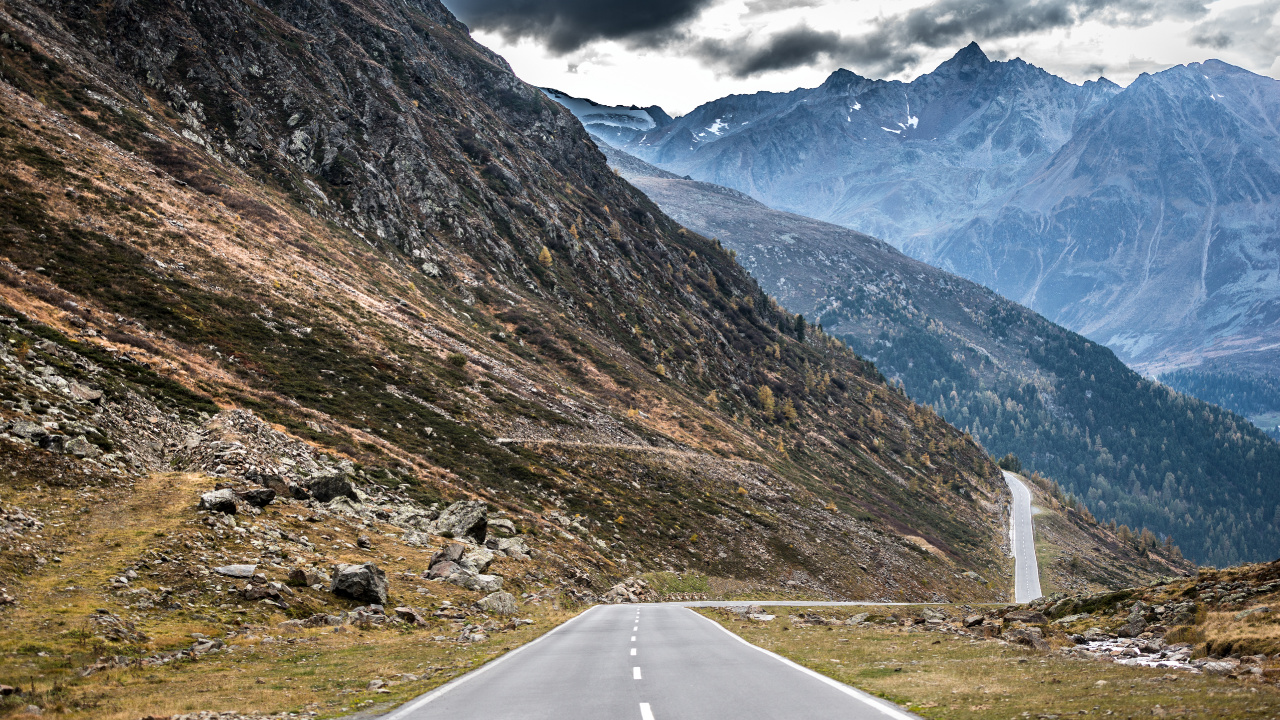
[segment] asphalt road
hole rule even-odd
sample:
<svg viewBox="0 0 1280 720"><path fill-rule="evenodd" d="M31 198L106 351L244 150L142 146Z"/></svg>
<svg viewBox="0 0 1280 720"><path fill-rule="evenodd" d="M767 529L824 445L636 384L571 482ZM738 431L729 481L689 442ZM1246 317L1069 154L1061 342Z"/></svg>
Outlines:
<svg viewBox="0 0 1280 720"><path fill-rule="evenodd" d="M1030 491L1017 475L1006 471L1002 471L1005 480L1011 491L1013 498L1011 518L1011 539L1015 557L1015 602L1022 603L1029 602L1042 596L1034 541Z"/></svg>
<svg viewBox="0 0 1280 720"><path fill-rule="evenodd" d="M396 709L381 720L712 720L919 720L916 716L896 706L811 671L746 642L688 608L670 605L598 605L539 639Z"/></svg>

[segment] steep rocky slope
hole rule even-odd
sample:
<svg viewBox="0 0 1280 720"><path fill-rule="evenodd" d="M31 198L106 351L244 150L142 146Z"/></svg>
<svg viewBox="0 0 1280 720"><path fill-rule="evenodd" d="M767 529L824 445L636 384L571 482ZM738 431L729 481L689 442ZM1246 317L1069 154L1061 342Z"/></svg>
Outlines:
<svg viewBox="0 0 1280 720"><path fill-rule="evenodd" d="M597 593L636 569L690 568L837 596L997 598L1005 592L1001 488L986 454L931 412L886 386L874 368L774 304L718 244L684 231L611 171L572 116L515 77L435 2L370 2L158 3L124 5L5 3L3 21L3 298L10 321L10 451L20 456L88 443L110 453L78 461L141 474L187 467L188 440L228 408L244 409L314 449L315 467L249 448L250 463L209 463L197 469L245 482L311 483L344 458L363 471L356 479L394 489L426 512L431 504L480 499L538 534L534 548L563 557L563 581ZM102 398L74 402L81 386Z"/></svg>
<svg viewBox="0 0 1280 720"><path fill-rule="evenodd" d="M1147 375L1206 364L1273 378L1280 369L1275 351L1276 273L1271 254L1280 230L1276 215L1280 190L1279 130L1280 82L1213 60L1141 76L1124 90L1104 79L1076 86L1019 60L992 62L972 44L932 72L907 83L870 80L841 69L816 88L721 98L652 130L600 128L603 139L667 170L740 190L775 208L846 226L884 239L917 258L980 283L1116 351L1121 358Z"/></svg>
<svg viewBox="0 0 1280 720"><path fill-rule="evenodd" d="M1269 557L1277 552L1275 518L1256 512L1280 502L1267 480L1280 470L1280 448L1241 418L1138 377L1109 352L980 286L909 258L883 242L844 228L773 210L735 190L675 176L600 142L612 165L677 220L737 251L737 259L787 308L814 318L896 381L917 401L932 404L946 419L969 432L995 454L1016 453L1026 465L1059 481L1101 518L1172 536L1189 556L1202 563L1224 564Z"/></svg>

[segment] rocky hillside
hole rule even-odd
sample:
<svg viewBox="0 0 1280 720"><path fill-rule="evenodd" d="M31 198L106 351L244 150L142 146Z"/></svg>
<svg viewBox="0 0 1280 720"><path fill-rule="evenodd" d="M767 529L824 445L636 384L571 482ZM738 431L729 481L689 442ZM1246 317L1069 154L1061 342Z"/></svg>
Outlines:
<svg viewBox="0 0 1280 720"><path fill-rule="evenodd" d="M719 244L684 230L610 170L573 116L518 79L435 2L95 3L8 2L3 7L0 141L4 268L6 457L15 458L11 486L35 489L49 480L30 459L58 453L132 483L158 472L192 471L242 493L260 485L303 503L359 505L357 515L438 550L448 539L488 539L439 525L441 514L463 500L487 503L486 522L507 517L535 553L558 559L564 584L593 597L637 570L691 569L834 597L995 599L1006 592L1002 486L985 452L934 414L887 386L872 365L775 305ZM268 424L270 433L219 433L241 421ZM354 491L408 505L380 512ZM22 602L21 572L4 579ZM333 477L355 488L331 495Z"/></svg>
<svg viewBox="0 0 1280 720"><path fill-rule="evenodd" d="M1275 351L1276 281L1268 249L1280 231L1276 214L1280 175L1275 118L1280 107L1280 82L1214 60L1139 77L1124 90L1104 79L1077 86L1017 59L994 63L972 44L933 71L908 83L869 80L841 69L816 88L720 98L653 130L600 129L605 140L669 171L740 190L772 207L849 227L884 239L912 256L984 285L1111 349L1147 376L1199 365L1274 378L1280 367Z"/></svg>
<svg viewBox="0 0 1280 720"><path fill-rule="evenodd" d="M1026 466L1058 481L1100 518L1172 537L1193 560L1217 565L1270 557L1277 552L1275 518L1256 510L1280 503L1266 479L1280 469L1280 448L1245 420L1143 379L1123 365L1112 353L981 286L909 258L882 241L830 224L773 210L735 190L675 176L601 142L611 164L678 221L736 251L738 259L783 306L812 318L867 358L918 402L929 404L995 454L1016 453ZM1218 489L1210 494L1196 489L1208 486Z"/></svg>

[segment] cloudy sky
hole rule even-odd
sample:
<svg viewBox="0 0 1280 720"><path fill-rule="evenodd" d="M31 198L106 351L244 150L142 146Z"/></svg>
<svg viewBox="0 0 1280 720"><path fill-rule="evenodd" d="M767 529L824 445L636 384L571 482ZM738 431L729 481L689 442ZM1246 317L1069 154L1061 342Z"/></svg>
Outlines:
<svg viewBox="0 0 1280 720"><path fill-rule="evenodd" d="M762 0L443 0L472 30L475 38L504 56L524 80L609 104L660 105L676 116L703 102L729 94L816 86L834 69L843 67L869 77L908 80L931 70L970 41L977 41L993 60L1021 58L1077 83L1103 75L1124 85L1141 73L1214 57L1280 79L1280 0Z"/></svg>

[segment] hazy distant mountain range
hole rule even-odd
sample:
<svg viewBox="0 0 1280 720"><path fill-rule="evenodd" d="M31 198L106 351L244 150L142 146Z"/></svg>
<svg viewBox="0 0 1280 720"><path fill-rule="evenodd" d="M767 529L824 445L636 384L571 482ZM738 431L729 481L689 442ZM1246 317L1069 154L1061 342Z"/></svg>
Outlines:
<svg viewBox="0 0 1280 720"><path fill-rule="evenodd" d="M1130 365L1151 375L1182 367L1273 375L1280 366L1280 201L1280 82L1213 60L1141 76L1125 89L1104 79L1077 86L1022 61L992 62L972 44L933 71L909 83L866 79L841 69L815 89L723 97L670 122L662 112L644 111L653 128L584 120L588 129L608 142L673 173L735 188L773 207L846 226L881 238L917 258L979 282L1111 348Z"/></svg>

